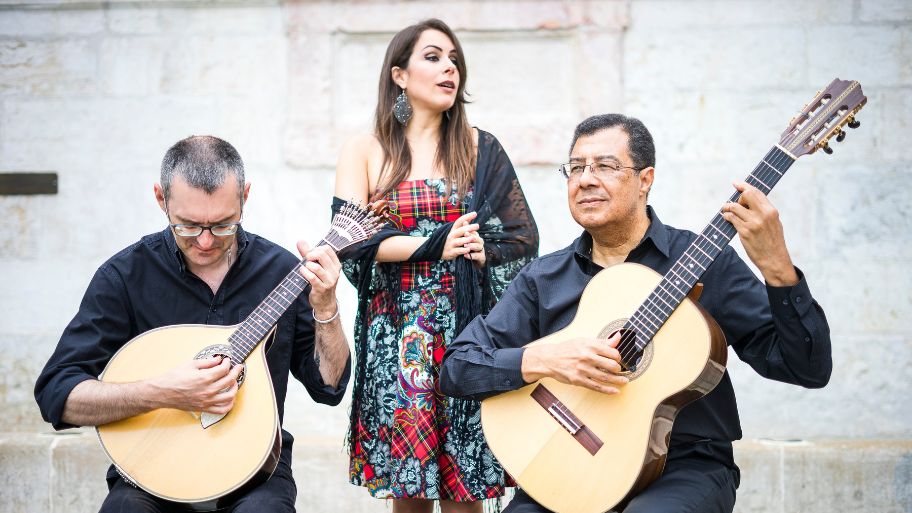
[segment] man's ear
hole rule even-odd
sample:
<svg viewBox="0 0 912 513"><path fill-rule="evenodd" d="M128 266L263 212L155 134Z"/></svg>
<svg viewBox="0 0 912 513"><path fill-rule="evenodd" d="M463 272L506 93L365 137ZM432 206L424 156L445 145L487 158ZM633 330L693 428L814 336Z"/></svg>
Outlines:
<svg viewBox="0 0 912 513"><path fill-rule="evenodd" d="M653 185L654 177L654 167L648 167L640 171L639 175L640 183L640 190L644 195L648 193Z"/></svg>
<svg viewBox="0 0 912 513"><path fill-rule="evenodd" d="M243 192L243 204L246 204L249 194L251 182L245 182Z"/></svg>
<svg viewBox="0 0 912 513"><path fill-rule="evenodd" d="M155 183L153 188L156 199L160 207L163 212L167 213L166 205L165 200L163 189L159 183Z"/></svg>

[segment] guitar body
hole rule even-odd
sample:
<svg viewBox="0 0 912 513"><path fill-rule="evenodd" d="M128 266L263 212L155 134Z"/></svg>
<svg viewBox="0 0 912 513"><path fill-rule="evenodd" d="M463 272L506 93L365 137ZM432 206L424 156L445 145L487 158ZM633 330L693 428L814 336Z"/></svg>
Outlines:
<svg viewBox="0 0 912 513"><path fill-rule="evenodd" d="M727 355L724 336L715 321L695 302L685 298L654 337L641 362L619 394L607 395L547 378L517 390L491 397L482 402L481 415L485 437L493 453L526 493L547 508L559 513L597 513L611 509L655 480L662 472L673 422L681 407L711 391L723 376ZM596 275L584 290L575 319L565 328L530 344L552 344L579 337L606 337L618 330L663 277L643 265L627 263L607 268ZM589 449L575 437L533 396L533 390L542 385L573 414L603 445Z"/></svg>
<svg viewBox="0 0 912 513"><path fill-rule="evenodd" d="M238 391L233 409L223 418L204 428L198 413L172 409L160 409L98 427L97 432L103 448L121 474L144 490L163 499L186 503L190 509L212 510L234 499L236 495L267 479L277 465L282 441L274 391L265 357L265 349L274 332L274 328L257 345L245 360L244 380ZM136 337L121 348L109 362L100 379L109 383L137 381L163 374L203 352L223 352L210 346L225 345L237 326L177 325L151 330Z"/></svg>

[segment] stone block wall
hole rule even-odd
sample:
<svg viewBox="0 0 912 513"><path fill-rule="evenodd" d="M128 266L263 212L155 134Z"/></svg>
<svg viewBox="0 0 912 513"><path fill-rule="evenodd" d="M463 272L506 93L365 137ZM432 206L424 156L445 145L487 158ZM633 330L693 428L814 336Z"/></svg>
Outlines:
<svg viewBox="0 0 912 513"><path fill-rule="evenodd" d="M730 193L730 181L745 177L802 105L834 77L859 80L868 98L857 129L829 156L819 153L800 159L771 195L781 213L792 254L828 315L833 332L835 368L830 386L813 392L764 380L732 356L730 365L747 438L909 440L912 404L906 389L912 380L912 307L908 192L912 159L912 4L903 0L685 0L305 1L137 1L89 2L0 0L0 171L56 171L61 181L57 196L0 196L0 351L0 400L4 488L29 479L47 484L56 504L84 504L85 491L57 488L68 471L63 441L54 443L54 458L25 441L48 431L31 399L34 379L75 310L93 270L114 252L165 224L151 193L161 157L170 144L188 135L210 133L231 141L245 158L252 189L244 226L293 250L296 239L318 240L327 222L337 154L346 137L370 130L379 69L386 44L398 28L432 15L444 19L458 32L467 54L470 121L498 136L516 166L540 226L543 253L563 247L579 232L566 210L564 185L554 170L566 157L573 126L587 115L615 110L641 118L655 135L658 151L657 182L650 199L666 223L698 231ZM312 405L300 385L290 386L286 426L318 454L340 454L347 410ZM742 500L746 511L799 511L765 496ZM340 285L343 316L350 328L354 314L354 289ZM909 482L894 475L894 497L909 497ZM37 461L9 477L7 461ZM296 472L319 465L299 458Z"/></svg>

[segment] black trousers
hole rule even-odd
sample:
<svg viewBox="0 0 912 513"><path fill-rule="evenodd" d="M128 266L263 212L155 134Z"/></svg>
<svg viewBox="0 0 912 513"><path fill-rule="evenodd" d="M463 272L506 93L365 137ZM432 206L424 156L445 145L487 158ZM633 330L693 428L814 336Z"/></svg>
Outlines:
<svg viewBox="0 0 912 513"><path fill-rule="evenodd" d="M622 513L731 513L734 509L736 489L740 480L739 470L710 459L694 457L669 460L662 475L628 504ZM537 503L519 488L503 513L548 513L549 511Z"/></svg>
<svg viewBox="0 0 912 513"><path fill-rule="evenodd" d="M224 510L234 513L262 513L271 512L294 513L297 491L290 467L281 459L275 471L269 479L252 490ZM118 476L109 481L109 493L101 507L100 513L167 513L188 511L178 504L160 499L138 488L133 487Z"/></svg>

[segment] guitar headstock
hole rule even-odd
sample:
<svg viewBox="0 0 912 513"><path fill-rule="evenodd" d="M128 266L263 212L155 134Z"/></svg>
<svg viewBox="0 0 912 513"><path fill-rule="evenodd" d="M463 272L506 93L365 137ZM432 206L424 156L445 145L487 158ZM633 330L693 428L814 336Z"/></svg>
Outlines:
<svg viewBox="0 0 912 513"><path fill-rule="evenodd" d="M790 123L782 135L779 145L797 158L803 155L810 154L821 148L827 155L833 151L829 146L829 141L835 134L837 142L841 142L846 134L842 127L846 125L854 129L861 125L855 118L855 114L865 105L867 99L864 95L858 82L841 80L836 78L823 90L818 92L815 96Z"/></svg>
<svg viewBox="0 0 912 513"><path fill-rule="evenodd" d="M354 202L346 202L333 217L332 224L329 232L324 239L337 253L350 246L368 239L377 233L388 222L387 215L388 209L385 199L369 203L366 207Z"/></svg>

